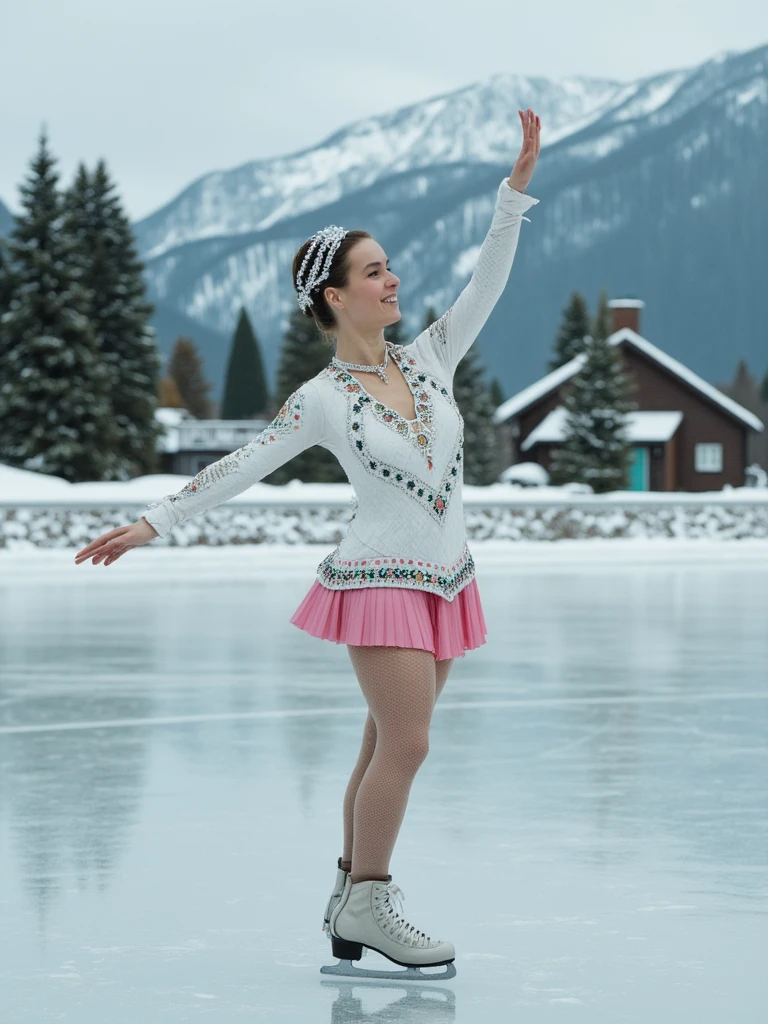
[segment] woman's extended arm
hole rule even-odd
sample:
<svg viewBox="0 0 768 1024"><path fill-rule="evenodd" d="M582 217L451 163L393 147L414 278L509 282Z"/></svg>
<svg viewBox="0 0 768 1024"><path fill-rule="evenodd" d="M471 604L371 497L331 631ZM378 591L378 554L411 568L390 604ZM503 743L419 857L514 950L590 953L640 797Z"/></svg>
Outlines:
<svg viewBox="0 0 768 1024"><path fill-rule="evenodd" d="M76 554L76 564L93 557L94 565L103 560L108 564L130 547L146 544L157 536L165 536L176 524L219 505L251 486L304 450L323 441L325 434L325 421L321 398L312 382L306 382L288 398L272 422L256 437L245 445L206 467L177 492L150 504L138 522L106 533Z"/></svg>

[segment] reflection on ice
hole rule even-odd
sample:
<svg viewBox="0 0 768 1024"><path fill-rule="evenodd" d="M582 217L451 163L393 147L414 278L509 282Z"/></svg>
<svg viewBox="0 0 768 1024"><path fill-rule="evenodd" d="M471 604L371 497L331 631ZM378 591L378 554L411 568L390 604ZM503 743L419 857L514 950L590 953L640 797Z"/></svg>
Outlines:
<svg viewBox="0 0 768 1024"><path fill-rule="evenodd" d="M0 1014L3 1020L149 1021L262 1019L340 1024L472 1022L545 1019L563 1005L579 1021L671 1019L692 1010L701 1021L759 1020L768 999L764 959L768 914L768 637L764 609L768 564L765 544L608 544L472 546L489 630L489 644L457 661L433 716L430 752L417 777L389 870L407 894L407 917L455 944L457 976L448 982L357 981L319 973L336 962L320 926L340 855L342 796L357 754L366 709L344 647L316 640L288 624L322 552L295 548L281 564L272 549L141 551L110 568L70 565L69 551L0 556ZM372 953L357 966L391 969L389 960Z"/></svg>

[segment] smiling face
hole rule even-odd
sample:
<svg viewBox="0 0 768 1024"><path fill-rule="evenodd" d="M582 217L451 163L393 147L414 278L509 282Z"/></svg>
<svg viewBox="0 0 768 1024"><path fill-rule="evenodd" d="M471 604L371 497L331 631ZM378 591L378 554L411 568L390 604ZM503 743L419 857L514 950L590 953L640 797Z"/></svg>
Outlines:
<svg viewBox="0 0 768 1024"><path fill-rule="evenodd" d="M340 327L347 325L353 326L359 331L379 330L399 320L402 316L397 302L383 301L393 296L397 299L400 280L390 269L386 254L380 245L373 239L366 238L359 241L348 252L348 282L346 288L325 288L326 300L333 311Z"/></svg>

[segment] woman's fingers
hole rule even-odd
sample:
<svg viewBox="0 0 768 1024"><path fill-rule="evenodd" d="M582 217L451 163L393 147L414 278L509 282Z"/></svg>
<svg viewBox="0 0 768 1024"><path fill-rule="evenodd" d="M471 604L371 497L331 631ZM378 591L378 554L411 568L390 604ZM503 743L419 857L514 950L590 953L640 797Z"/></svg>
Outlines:
<svg viewBox="0 0 768 1024"><path fill-rule="evenodd" d="M124 546L120 548L115 550L107 557L104 562L105 566L110 564L117 560L123 554L128 550L129 550L131 546Z"/></svg>
<svg viewBox="0 0 768 1024"><path fill-rule="evenodd" d="M116 537L120 536L126 532L131 527L125 526L111 530L100 536L78 552L76 556L76 561L82 557L87 558L99 548L107 542Z"/></svg>
<svg viewBox="0 0 768 1024"><path fill-rule="evenodd" d="M127 550L134 545L126 545L119 542L114 542L104 547L104 551L99 553L93 560L94 564L99 564L102 560L105 565L109 564Z"/></svg>
<svg viewBox="0 0 768 1024"><path fill-rule="evenodd" d="M98 564L102 559L111 554L118 548L125 547L125 535L133 528L130 526L123 526L107 532L96 539L78 552L75 557L75 563L79 564L93 557L93 564Z"/></svg>
<svg viewBox="0 0 768 1024"><path fill-rule="evenodd" d="M540 120L530 107L524 112L519 108L518 112L520 117L523 131L523 151L536 151L538 147L538 139L540 128Z"/></svg>

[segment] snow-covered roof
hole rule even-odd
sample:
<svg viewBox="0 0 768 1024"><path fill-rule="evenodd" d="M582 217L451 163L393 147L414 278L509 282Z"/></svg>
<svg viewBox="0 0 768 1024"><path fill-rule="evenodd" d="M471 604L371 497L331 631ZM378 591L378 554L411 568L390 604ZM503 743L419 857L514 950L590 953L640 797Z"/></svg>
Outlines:
<svg viewBox="0 0 768 1024"><path fill-rule="evenodd" d="M154 417L165 426L176 426L180 423L190 418L191 414L185 408L167 407L162 407L155 408Z"/></svg>
<svg viewBox="0 0 768 1024"><path fill-rule="evenodd" d="M627 341L697 391L756 431L763 431L764 425L758 417L708 383L680 362L667 354L630 328L626 327L613 333L608 340L614 346ZM505 422L551 392L575 375L585 362L586 356L582 353L511 397L496 409L493 419L496 424Z"/></svg>
<svg viewBox="0 0 768 1024"><path fill-rule="evenodd" d="M632 443L647 443L668 441L674 434L683 418L683 413L679 411L635 411L627 415L627 425L626 434ZM521 446L521 450L528 450L538 443L558 443L563 441L565 437L566 410L564 406L558 406L547 415L528 436Z"/></svg>

